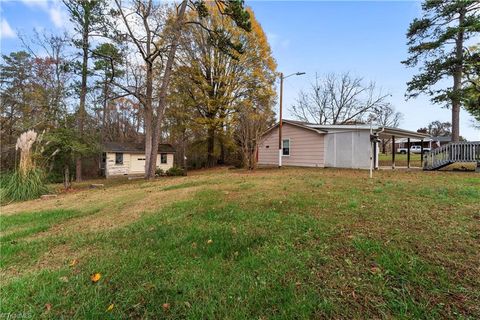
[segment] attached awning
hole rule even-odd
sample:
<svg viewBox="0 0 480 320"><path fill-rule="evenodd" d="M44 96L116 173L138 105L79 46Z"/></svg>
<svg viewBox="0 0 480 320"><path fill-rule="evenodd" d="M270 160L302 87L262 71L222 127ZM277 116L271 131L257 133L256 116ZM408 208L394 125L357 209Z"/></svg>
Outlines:
<svg viewBox="0 0 480 320"><path fill-rule="evenodd" d="M396 128L388 127L383 127L376 130L376 131L381 139L388 139L392 137L393 136L395 136L395 138L407 138L423 140L430 140L430 136L429 134L421 133L413 131Z"/></svg>
<svg viewBox="0 0 480 320"><path fill-rule="evenodd" d="M429 134L421 133L397 128L385 127L381 127L375 131L378 135L380 139L392 139L392 169L395 169L395 154L396 152L395 147L395 143L399 140L407 141L407 168L410 168L410 149L412 141L431 141L431 138ZM421 162L423 165L423 146L422 144L421 157Z"/></svg>

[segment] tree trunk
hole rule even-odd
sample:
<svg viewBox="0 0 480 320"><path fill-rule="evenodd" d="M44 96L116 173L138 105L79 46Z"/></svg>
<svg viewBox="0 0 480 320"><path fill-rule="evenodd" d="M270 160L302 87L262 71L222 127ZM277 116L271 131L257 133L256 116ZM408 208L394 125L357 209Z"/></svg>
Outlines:
<svg viewBox="0 0 480 320"><path fill-rule="evenodd" d="M210 168L215 166L214 146L215 138L215 128L211 126L208 130L207 143L207 167Z"/></svg>
<svg viewBox="0 0 480 320"><path fill-rule="evenodd" d="M464 32L461 26L463 25L465 18L465 10L466 9L462 8L459 14L459 25L460 27L457 35L456 44L456 63L453 76L454 80L453 88L452 109L452 142L458 142L460 139L460 120L459 115L461 106L460 91L462 87L463 61L463 54Z"/></svg>
<svg viewBox="0 0 480 320"><path fill-rule="evenodd" d="M152 106L153 84L153 65L149 62L147 66L146 85L146 93L144 109L145 113L144 115L145 123L145 178L149 179L150 177L148 168L150 167L150 163L151 159L149 156L152 151L152 142L153 110ZM156 157L153 161L153 163L156 163Z"/></svg>
<svg viewBox="0 0 480 320"><path fill-rule="evenodd" d="M218 161L220 165L224 165L226 161L226 151L224 137L223 132L222 132L219 137L220 149L220 157L219 161Z"/></svg>
<svg viewBox="0 0 480 320"><path fill-rule="evenodd" d="M183 165L184 175L187 175L187 166L186 149L186 144L185 131L183 132L182 143L182 161Z"/></svg>
<svg viewBox="0 0 480 320"><path fill-rule="evenodd" d="M89 34L89 18L87 14L85 17L85 23L83 27L82 40L83 61L82 62L82 74L81 85L80 100L78 114L78 127L80 136L82 139L84 132L84 124L86 111L85 109L87 89L88 63ZM76 157L76 181L78 182L82 181L82 164L81 157Z"/></svg>
<svg viewBox="0 0 480 320"><path fill-rule="evenodd" d="M70 182L70 178L69 167L70 166L66 165L64 167L64 186L65 190L67 190L69 189L71 185Z"/></svg>
<svg viewBox="0 0 480 320"><path fill-rule="evenodd" d="M170 81L179 40L181 28L183 23L184 16L188 1L184 0L181 4L177 17L171 48L168 54L161 86L159 90L159 103L157 109L157 115L156 122L153 128L153 134L151 140L152 140L150 152L146 152L146 157L149 158L146 175L146 179L152 179L155 177L156 161L158 150L158 146L160 138L160 132L167 101L167 93Z"/></svg>
<svg viewBox="0 0 480 320"><path fill-rule="evenodd" d="M107 100L108 94L108 79L106 75L105 74L103 93L103 111L102 120L101 137L101 141L102 143L106 141L105 137L106 137L107 128L106 128L108 108L108 98Z"/></svg>

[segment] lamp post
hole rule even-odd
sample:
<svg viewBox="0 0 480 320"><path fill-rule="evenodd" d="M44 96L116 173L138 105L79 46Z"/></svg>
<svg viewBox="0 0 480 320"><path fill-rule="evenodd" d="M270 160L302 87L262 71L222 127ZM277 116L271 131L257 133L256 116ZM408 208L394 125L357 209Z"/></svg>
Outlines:
<svg viewBox="0 0 480 320"><path fill-rule="evenodd" d="M282 152L283 154L282 145L282 127L283 121L282 122L283 101L283 80L287 78L295 75L296 76L304 75L306 73L304 72L298 72L290 74L291 75L284 76L282 72L279 73L280 81L280 91L279 120L279 156L278 163L279 169L282 165Z"/></svg>

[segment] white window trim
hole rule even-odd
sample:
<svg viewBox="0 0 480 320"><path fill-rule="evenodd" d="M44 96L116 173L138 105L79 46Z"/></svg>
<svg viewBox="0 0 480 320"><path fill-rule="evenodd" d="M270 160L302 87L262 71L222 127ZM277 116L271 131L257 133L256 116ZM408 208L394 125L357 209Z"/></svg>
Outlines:
<svg viewBox="0 0 480 320"><path fill-rule="evenodd" d="M285 139L282 139L282 157L290 157L291 153L291 139L289 138ZM289 148L289 153L288 155L284 155L283 153L284 147L283 149L284 141L287 140L288 140L289 147L288 150Z"/></svg>

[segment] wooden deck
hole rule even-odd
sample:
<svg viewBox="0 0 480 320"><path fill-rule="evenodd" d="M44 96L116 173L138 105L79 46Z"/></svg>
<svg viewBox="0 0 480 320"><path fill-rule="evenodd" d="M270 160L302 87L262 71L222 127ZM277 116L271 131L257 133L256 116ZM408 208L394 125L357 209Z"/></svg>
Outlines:
<svg viewBox="0 0 480 320"><path fill-rule="evenodd" d="M450 143L433 150L430 152L424 155L423 170L437 170L454 163L477 163L477 168L480 168L480 140L475 142L460 142Z"/></svg>

